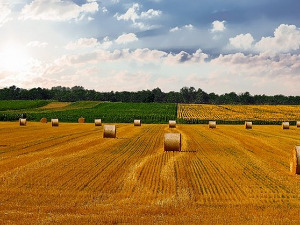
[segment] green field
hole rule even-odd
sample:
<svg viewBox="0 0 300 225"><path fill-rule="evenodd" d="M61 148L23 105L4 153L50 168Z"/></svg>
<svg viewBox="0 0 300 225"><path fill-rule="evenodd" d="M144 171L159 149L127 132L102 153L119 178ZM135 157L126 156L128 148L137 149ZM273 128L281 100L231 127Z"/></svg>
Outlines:
<svg viewBox="0 0 300 225"><path fill-rule="evenodd" d="M47 105L51 101L43 100L0 100L0 111L20 110L37 108L40 107Z"/></svg>
<svg viewBox="0 0 300 225"><path fill-rule="evenodd" d="M11 101L6 101L7 106L2 102L3 107L0 111L0 121L14 121L19 119L22 113L26 113L28 120L33 121L39 121L42 117L46 117L49 121L52 118L58 118L62 122L77 122L77 119L82 116L86 119L86 122L94 122L94 119L101 118L104 123L108 123L112 122L119 123L131 123L135 119L141 119L143 123L166 123L170 120L175 120L177 115L177 105L173 103L123 103L101 102L92 102L86 101L70 103L64 107L53 108L41 107L47 105L48 103L53 104L48 101L43 104L39 101L32 101L30 104L26 105L26 100L23 107L15 108L11 108L12 104Z"/></svg>

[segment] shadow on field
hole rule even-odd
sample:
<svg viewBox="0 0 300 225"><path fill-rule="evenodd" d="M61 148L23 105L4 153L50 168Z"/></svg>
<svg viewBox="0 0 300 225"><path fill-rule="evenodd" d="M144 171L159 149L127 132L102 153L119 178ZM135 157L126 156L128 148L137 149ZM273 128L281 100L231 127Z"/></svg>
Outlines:
<svg viewBox="0 0 300 225"><path fill-rule="evenodd" d="M181 152L197 152L197 150L181 150Z"/></svg>

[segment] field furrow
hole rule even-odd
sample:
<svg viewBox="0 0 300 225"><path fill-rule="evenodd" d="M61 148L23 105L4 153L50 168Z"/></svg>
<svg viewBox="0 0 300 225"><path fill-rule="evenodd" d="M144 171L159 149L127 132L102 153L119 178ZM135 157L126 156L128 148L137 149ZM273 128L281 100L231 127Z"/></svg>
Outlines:
<svg viewBox="0 0 300 225"><path fill-rule="evenodd" d="M55 129L48 124L30 123L25 127L20 127L15 123L3 123L0 130L5 138L0 144L0 224L14 224L21 220L26 224L34 223L39 224L57 224L120 223L143 223L147 224L160 223L178 224L189 221L193 225L201 218L203 222L218 224L228 223L233 224L251 222L261 224L266 220L278 224L296 224L300 218L300 176L289 175L289 155L291 150L300 140L300 129L282 130L280 126L254 126L252 130L247 130L241 125L218 125L216 129L210 129L205 125L186 125L178 124L176 129L171 129L165 124L144 124L140 127L135 127L131 124L117 124L117 139L102 138L103 127L96 127L92 124L63 124ZM180 132L182 136L182 152L163 152L163 138L165 132Z"/></svg>

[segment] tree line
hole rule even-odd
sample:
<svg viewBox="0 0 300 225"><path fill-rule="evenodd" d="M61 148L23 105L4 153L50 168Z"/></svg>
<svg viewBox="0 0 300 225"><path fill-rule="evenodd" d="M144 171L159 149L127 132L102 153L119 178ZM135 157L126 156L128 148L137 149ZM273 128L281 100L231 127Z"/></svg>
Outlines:
<svg viewBox="0 0 300 225"><path fill-rule="evenodd" d="M300 96L292 96L276 95L272 96L262 95L252 95L248 92L237 94L234 92L227 93L219 95L214 93L207 93L200 88L196 89L193 87L182 87L179 92L171 91L166 93L162 92L160 88L156 88L152 90L145 90L134 92L124 91L100 92L93 90L88 90L81 86L75 86L71 88L67 87L57 86L50 89L42 88L23 89L15 86L0 89L0 100L53 100L70 102L87 100L92 101L128 102L140 102L185 103L217 104L260 104L283 105L291 104L292 105L296 105L300 104Z"/></svg>

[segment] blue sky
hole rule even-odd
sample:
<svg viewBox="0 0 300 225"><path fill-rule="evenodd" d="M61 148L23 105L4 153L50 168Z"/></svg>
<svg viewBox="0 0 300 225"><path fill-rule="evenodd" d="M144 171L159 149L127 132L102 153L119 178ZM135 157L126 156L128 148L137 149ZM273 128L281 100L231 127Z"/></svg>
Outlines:
<svg viewBox="0 0 300 225"><path fill-rule="evenodd" d="M300 18L299 14L300 0L263 0L259 1L233 0L204 0L200 1L158 0L133 1L109 0L105 1L85 0L0 0L0 87L15 85L24 88L62 86L73 86L78 85L99 91L135 91L159 87L164 91L177 91L184 86L190 86L219 94L233 91L240 93L248 91L252 94L270 94L300 95L300 53Z"/></svg>

